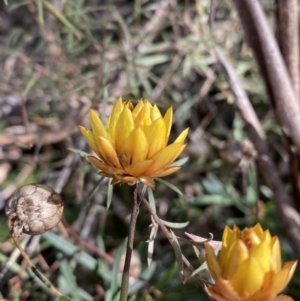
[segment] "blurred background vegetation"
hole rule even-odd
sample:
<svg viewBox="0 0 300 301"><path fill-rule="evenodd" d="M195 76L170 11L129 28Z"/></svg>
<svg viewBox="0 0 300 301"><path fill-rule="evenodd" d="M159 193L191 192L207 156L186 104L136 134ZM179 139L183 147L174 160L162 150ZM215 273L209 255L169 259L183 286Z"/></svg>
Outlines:
<svg viewBox="0 0 300 301"><path fill-rule="evenodd" d="M209 0L183 1L165 0L161 1L95 0L19 0L0 3L0 132L0 277L0 299L15 300L51 300L55 299L31 274L22 258L16 258L14 245L7 230L4 210L5 202L16 188L26 183L44 183L52 186L64 198L65 208L63 225L38 237L28 238L28 253L33 261L60 290L74 300L116 300L118 271L114 265L114 260L127 235L130 212L131 190L127 185L115 185L111 190L106 179L101 180L96 171L83 156L68 149L78 149L84 152L90 151L78 129L78 125L90 126L86 113L91 106L105 119L118 96L136 101L143 97L158 105L163 112L172 105L175 113L171 142L185 127L190 127L188 145L182 157L190 158L179 172L165 179L181 191L176 191L160 181L156 181L155 197L158 215L161 219L175 223L190 222L186 228L172 230L182 238L186 232L206 237L212 232L215 240L220 240L225 225L252 226L258 221L280 238L284 261L295 259L296 255L288 238L273 200L273 193L262 180L255 163L256 151L247 138L243 121L233 105L234 99L225 76L218 63L213 46L217 44L233 65L266 133L270 154L277 166L287 191L291 191L288 169L287 154L282 139L282 131L275 118L252 52L246 43L238 15L231 1L223 0L216 3L213 25L209 27L211 4ZM131 300L208 300L193 277L182 285L173 250L160 230L156 237L152 264L147 267L147 251L151 220L147 210L141 206L138 220L135 244L137 267L137 280L131 288ZM285 293L299 300L300 275L299 268ZM197 269L200 265L192 247L183 243L182 251ZM274 2L264 0L262 4L271 24L274 24Z"/></svg>

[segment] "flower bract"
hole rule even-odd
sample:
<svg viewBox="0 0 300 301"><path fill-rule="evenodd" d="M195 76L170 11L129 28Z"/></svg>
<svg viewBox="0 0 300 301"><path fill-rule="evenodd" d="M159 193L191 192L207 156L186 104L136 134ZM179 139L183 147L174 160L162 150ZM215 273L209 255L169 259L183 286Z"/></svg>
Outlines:
<svg viewBox="0 0 300 301"><path fill-rule="evenodd" d="M94 110L90 110L91 131L81 125L80 129L86 141L96 154L96 156L88 156L89 161L100 170L100 175L113 178L112 184L123 182L127 183L131 185L141 182L152 188L156 187L153 178L162 177L169 175L177 171L181 167L170 165L182 152L185 147L184 141L188 133L188 129L185 129L172 144L168 145L172 122L173 112L171 106L166 112L163 117L160 111L156 105L152 105L148 100L140 100L135 107L131 101L123 101L121 96L115 104L106 126L103 123Z"/></svg>
<svg viewBox="0 0 300 301"><path fill-rule="evenodd" d="M222 243L222 248L219 257L216 256L212 247L207 243L205 244L207 265L215 284L209 287L207 291L216 301L269 301L292 300L292 298L278 294L284 289L290 280L296 268L297 261L292 261L285 263L282 267L281 260L281 253L279 239L275 236L271 236L269 230L263 231L259 223L251 228L246 228L242 233L236 225L232 229L226 226L223 234Z"/></svg>

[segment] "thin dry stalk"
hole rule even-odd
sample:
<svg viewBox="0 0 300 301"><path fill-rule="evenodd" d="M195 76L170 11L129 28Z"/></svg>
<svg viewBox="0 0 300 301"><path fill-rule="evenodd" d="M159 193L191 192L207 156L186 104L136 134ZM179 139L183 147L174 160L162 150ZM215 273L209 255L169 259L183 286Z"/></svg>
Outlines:
<svg viewBox="0 0 300 301"><path fill-rule="evenodd" d="M291 80L294 88L295 94L300 106L299 93L299 53L298 20L298 0L276 0L277 12L277 30L278 40L281 52Z"/></svg>
<svg viewBox="0 0 300 301"><path fill-rule="evenodd" d="M250 45L253 50L258 62L259 66L267 87L268 92L278 119L283 131L297 151L300 152L300 111L298 102L296 99L293 87L290 80L285 64L281 55L273 33L271 30L266 17L260 4L259 0L234 0L234 2L244 29L245 34Z"/></svg>
<svg viewBox="0 0 300 301"><path fill-rule="evenodd" d="M292 83L298 104L300 107L299 90L299 49L298 26L298 17L297 0L276 0L277 12L277 32L280 49ZM286 147L290 156L290 176L293 187L293 196L298 212L300 212L300 202L299 204L300 196L300 154L294 151L292 146L293 146L289 139L286 139Z"/></svg>
<svg viewBox="0 0 300 301"><path fill-rule="evenodd" d="M15 237L13 233L11 233L13 239L15 243L23 257L26 261L28 265L35 275L48 287L53 294L59 297L65 297L64 294L61 293L48 279L43 276L38 269L32 262L28 256L26 252Z"/></svg>

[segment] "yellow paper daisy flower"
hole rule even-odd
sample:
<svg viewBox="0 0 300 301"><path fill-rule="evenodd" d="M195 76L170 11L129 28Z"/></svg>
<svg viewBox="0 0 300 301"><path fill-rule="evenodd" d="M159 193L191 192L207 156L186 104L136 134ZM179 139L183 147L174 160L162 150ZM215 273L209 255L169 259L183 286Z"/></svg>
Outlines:
<svg viewBox="0 0 300 301"><path fill-rule="evenodd" d="M151 105L148 100L140 100L135 107L131 101L122 101L121 96L115 104L111 114L105 127L95 111L90 110L90 118L92 131L80 125L80 131L89 145L98 156L88 156L89 161L100 170L100 175L113 178L112 184L123 182L133 185L137 183L141 182L152 188L156 187L152 178L167 176L177 171L181 167L170 165L182 152L185 147L184 141L188 133L188 129L185 129L172 144L168 145L168 142L171 129L173 113L171 106L167 111L163 117L156 105Z"/></svg>
<svg viewBox="0 0 300 301"><path fill-rule="evenodd" d="M279 239L275 236L272 238L269 231L263 231L259 223L251 228L246 228L242 233L236 225L232 230L226 226L223 235L221 252L219 257L216 256L212 247L207 243L205 244L207 265L214 280L215 284L208 288L208 294L218 301L273 301L294 300L287 296L277 296L286 286L290 280L296 268L297 261L290 261L281 266L281 255Z"/></svg>

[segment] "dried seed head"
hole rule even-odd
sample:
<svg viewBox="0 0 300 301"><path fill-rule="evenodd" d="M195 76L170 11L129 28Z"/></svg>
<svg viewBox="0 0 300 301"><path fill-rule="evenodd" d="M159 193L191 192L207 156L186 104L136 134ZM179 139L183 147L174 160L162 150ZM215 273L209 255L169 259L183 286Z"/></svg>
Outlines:
<svg viewBox="0 0 300 301"><path fill-rule="evenodd" d="M7 224L10 231L15 237L19 237L24 233L34 235L42 234L55 226L61 219L64 207L61 196L54 191L50 186L39 184L30 184L21 187L15 191L6 203L5 212L8 217Z"/></svg>

